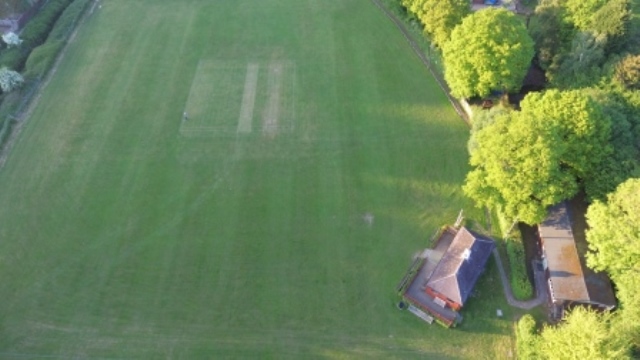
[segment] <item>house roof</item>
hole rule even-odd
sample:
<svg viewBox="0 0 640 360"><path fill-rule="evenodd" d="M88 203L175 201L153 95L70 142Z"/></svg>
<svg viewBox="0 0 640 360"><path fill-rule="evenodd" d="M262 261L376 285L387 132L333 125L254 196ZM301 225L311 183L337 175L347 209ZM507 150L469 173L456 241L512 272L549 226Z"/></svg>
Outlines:
<svg viewBox="0 0 640 360"><path fill-rule="evenodd" d="M457 233L451 244L435 269L427 284L427 286L461 305L466 301L481 274L492 251L495 247L495 243L492 239L480 235L462 227Z"/></svg>
<svg viewBox="0 0 640 360"><path fill-rule="evenodd" d="M538 225L539 232L548 269L552 297L557 300L594 304L611 308L615 307L615 299L608 276L602 273L596 273L585 266L584 258L580 253L572 229L568 210L565 202L549 208L548 216L544 222Z"/></svg>

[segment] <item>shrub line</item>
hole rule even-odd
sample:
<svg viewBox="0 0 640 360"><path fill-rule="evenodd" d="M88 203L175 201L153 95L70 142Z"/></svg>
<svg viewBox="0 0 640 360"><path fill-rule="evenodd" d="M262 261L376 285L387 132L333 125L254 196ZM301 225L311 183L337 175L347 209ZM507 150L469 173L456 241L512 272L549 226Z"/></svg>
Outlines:
<svg viewBox="0 0 640 360"><path fill-rule="evenodd" d="M51 68L47 71L42 80L38 79L33 82L26 95L23 96L17 113L13 115L11 119L5 119L4 123L0 132L0 169L3 168L9 155L23 128L38 102L42 92L49 83L56 72L67 51L68 47L72 42L81 26L87 18L90 13L85 8L80 20L76 22L74 29L69 35L61 49L56 55L55 59ZM95 7L99 0L88 0L93 3L92 8ZM12 122L16 126L11 126Z"/></svg>

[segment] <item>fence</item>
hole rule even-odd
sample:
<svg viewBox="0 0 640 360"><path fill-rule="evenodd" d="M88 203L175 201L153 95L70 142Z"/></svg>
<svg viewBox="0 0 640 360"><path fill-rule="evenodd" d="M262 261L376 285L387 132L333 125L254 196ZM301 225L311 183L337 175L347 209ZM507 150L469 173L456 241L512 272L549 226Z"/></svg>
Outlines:
<svg viewBox="0 0 640 360"><path fill-rule="evenodd" d="M379 1L381 0L371 0L395 25L401 32L411 47L422 62L428 69L432 75L444 92L452 105L461 118L469 125L470 121L466 113L456 98L452 97L450 93L450 90L443 77L436 67L433 60L434 58L431 53L432 50L430 48L428 55L422 50L408 30L406 28L401 20L387 9L388 8Z"/></svg>

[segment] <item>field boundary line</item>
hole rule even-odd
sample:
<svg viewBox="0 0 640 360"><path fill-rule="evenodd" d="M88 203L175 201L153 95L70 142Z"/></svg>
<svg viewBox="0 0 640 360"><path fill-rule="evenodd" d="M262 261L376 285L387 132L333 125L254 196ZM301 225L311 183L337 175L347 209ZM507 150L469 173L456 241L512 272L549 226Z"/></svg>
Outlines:
<svg viewBox="0 0 640 360"><path fill-rule="evenodd" d="M247 70L242 101L237 130L238 133L250 133L252 130L252 124L257 86L259 69L259 65L256 63L249 63L247 66Z"/></svg>
<svg viewBox="0 0 640 360"><path fill-rule="evenodd" d="M78 32L88 18L92 15L95 8L101 0L93 0L90 11L85 11L80 20L71 34L55 60L53 65L46 75L44 79L36 88L36 95L32 98L24 111L16 116L16 125L10 132L6 141L0 150L0 169L3 168L13 147L16 143L23 128L32 114L35 108L38 104L43 92L46 88L57 71L68 50L69 46L73 43Z"/></svg>
<svg viewBox="0 0 640 360"><path fill-rule="evenodd" d="M271 63L268 68L268 75L267 88L268 100L263 115L262 130L263 134L270 136L275 136L278 131L278 118L280 114L282 83L283 72L285 68L281 62L277 61Z"/></svg>
<svg viewBox="0 0 640 360"><path fill-rule="evenodd" d="M431 64L430 60L426 57L413 37L407 30L402 22L393 14L378 0L371 0L386 16L388 18L393 22L403 35L415 53L430 72L447 97L452 106L465 123L470 126L471 125L470 120L457 99L450 94L450 89L444 80Z"/></svg>

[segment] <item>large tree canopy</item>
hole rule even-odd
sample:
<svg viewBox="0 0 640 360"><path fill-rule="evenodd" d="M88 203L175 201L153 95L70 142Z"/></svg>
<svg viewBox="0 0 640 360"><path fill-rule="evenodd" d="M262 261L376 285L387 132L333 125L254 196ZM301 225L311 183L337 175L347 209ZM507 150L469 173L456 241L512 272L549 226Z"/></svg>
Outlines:
<svg viewBox="0 0 640 360"><path fill-rule="evenodd" d="M563 323L557 326L547 326L542 330L538 358L553 360L590 360L613 359L630 359L629 352L629 345L624 335L617 332L611 321L611 313L600 314L594 311L580 307L576 307L566 316Z"/></svg>
<svg viewBox="0 0 640 360"><path fill-rule="evenodd" d="M613 154L602 163L597 172L591 174L592 181L588 184L593 187L587 190L593 194L599 194L595 198L602 200L610 193L614 191L619 184L632 177L640 177L640 109L639 98L635 99L632 93L610 89L605 90L601 89L591 89L585 90L600 106L603 111L611 120L611 134L610 143L613 148Z"/></svg>
<svg viewBox="0 0 640 360"><path fill-rule="evenodd" d="M541 0L536 8L535 13L531 19L529 29L535 42L539 63L547 72L547 77L555 88L581 88L597 85L602 75L606 75L608 61L616 61L616 53L636 52L631 41L634 28L631 13L631 0Z"/></svg>
<svg viewBox="0 0 640 360"><path fill-rule="evenodd" d="M593 19L594 15L608 0L566 0L565 5L566 12L565 12L567 20L573 24L577 28L584 31L590 30L593 25Z"/></svg>
<svg viewBox="0 0 640 360"><path fill-rule="evenodd" d="M442 47L448 40L452 31L457 25L461 23L463 18L470 14L470 0L402 0L402 4L418 18L424 26L425 31L431 39L438 47Z"/></svg>
<svg viewBox="0 0 640 360"><path fill-rule="evenodd" d="M632 178L623 183L612 193L608 197L606 202L597 201L591 204L587 212L587 220L590 228L586 233L590 251L587 255L587 264L597 270L603 270L609 273L616 284L617 296L621 303L622 312L618 320L620 333L629 335L636 347L640 346L640 198L640 178Z"/></svg>
<svg viewBox="0 0 640 360"><path fill-rule="evenodd" d="M574 33L573 26L563 19L564 9L561 3L557 0L541 0L535 10L534 16L531 17L528 29L535 43L535 48L540 66L546 70L550 68L553 70L561 59L561 55L567 51L570 45Z"/></svg>
<svg viewBox="0 0 640 360"><path fill-rule="evenodd" d="M587 232L587 237L591 251L587 256L589 266L595 269L607 271L614 276L631 270L640 272L640 179L629 179L618 187L615 192L609 195L607 202L596 201L590 205L587 214L588 223L590 228Z"/></svg>
<svg viewBox="0 0 640 360"><path fill-rule="evenodd" d="M616 67L615 72L615 78L621 85L630 90L640 90L640 55L628 55L620 61Z"/></svg>
<svg viewBox="0 0 640 360"><path fill-rule="evenodd" d="M556 68L552 69L553 71L547 73L550 82L556 87L566 89L584 87L596 83L601 76L601 66L606 59L605 49L607 41L606 36L602 35L596 36L590 32L578 32L572 40L570 49L565 55L560 58L556 58Z"/></svg>
<svg viewBox="0 0 640 360"><path fill-rule="evenodd" d="M443 51L445 70L445 78L451 89L453 95L459 97L484 96L495 90L502 90L511 91L520 88L523 79L527 72L534 53L533 42L521 20L512 13L502 8L487 8L466 17L452 32L450 40L444 44Z"/></svg>
<svg viewBox="0 0 640 360"><path fill-rule="evenodd" d="M475 137L476 146L471 155L470 162L473 168L467 177L463 191L480 205L501 208L507 216L531 224L537 223L545 217L547 207L575 195L583 184L589 188L590 175L595 172L612 151L609 143L610 133L610 121L595 101L578 91L561 92L552 90L542 94L533 92L521 102L521 111L515 111L497 116L493 123L480 130Z"/></svg>

